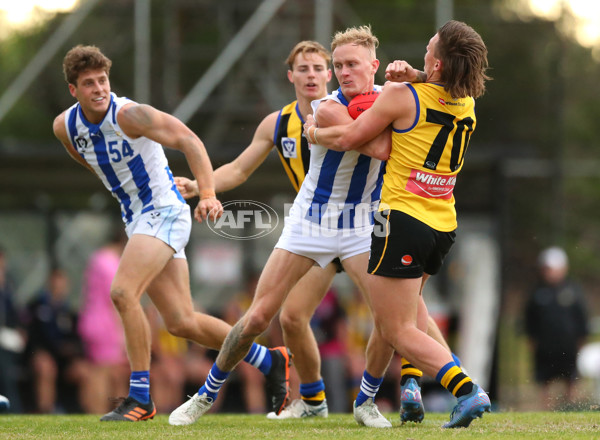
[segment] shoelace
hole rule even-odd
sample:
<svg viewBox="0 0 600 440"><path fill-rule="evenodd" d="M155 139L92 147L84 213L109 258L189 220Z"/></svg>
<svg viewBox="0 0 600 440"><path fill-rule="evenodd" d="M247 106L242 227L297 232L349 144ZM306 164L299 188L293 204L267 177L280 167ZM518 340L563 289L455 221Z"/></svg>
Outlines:
<svg viewBox="0 0 600 440"><path fill-rule="evenodd" d="M187 407L184 414L190 415L194 415L195 417L195 413L202 410L205 402L202 401L198 395L193 395L195 396L187 396L194 401ZM211 404L213 399L207 396L206 399L206 403Z"/></svg>
<svg viewBox="0 0 600 440"><path fill-rule="evenodd" d="M119 405L124 402L127 398L125 397L114 397L110 396L112 397L108 397L108 399L112 404Z"/></svg>
<svg viewBox="0 0 600 440"><path fill-rule="evenodd" d="M450 416L450 420L452 420L457 412L458 414L462 408L462 401L461 403L455 406L452 411Z"/></svg>
<svg viewBox="0 0 600 440"><path fill-rule="evenodd" d="M377 408L374 403L370 403L372 404L368 404L368 414L373 417L378 418L380 417L380 414Z"/></svg>

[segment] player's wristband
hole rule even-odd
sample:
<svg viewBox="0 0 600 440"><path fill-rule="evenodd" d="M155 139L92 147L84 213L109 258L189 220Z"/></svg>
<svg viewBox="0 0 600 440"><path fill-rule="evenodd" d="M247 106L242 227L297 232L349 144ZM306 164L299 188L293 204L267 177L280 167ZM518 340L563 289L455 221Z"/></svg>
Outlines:
<svg viewBox="0 0 600 440"><path fill-rule="evenodd" d="M314 144L316 144L320 145L318 141L317 136L318 126L313 132L314 142L315 140Z"/></svg>
<svg viewBox="0 0 600 440"><path fill-rule="evenodd" d="M214 190L210 189L204 189L200 191L200 200L202 200L210 198L216 198L216 195Z"/></svg>
<svg viewBox="0 0 600 440"><path fill-rule="evenodd" d="M318 129L317 127L313 126L311 126L307 132L307 136L308 140L311 144L317 144L316 137L316 132ZM314 128L313 133L311 136L310 128Z"/></svg>

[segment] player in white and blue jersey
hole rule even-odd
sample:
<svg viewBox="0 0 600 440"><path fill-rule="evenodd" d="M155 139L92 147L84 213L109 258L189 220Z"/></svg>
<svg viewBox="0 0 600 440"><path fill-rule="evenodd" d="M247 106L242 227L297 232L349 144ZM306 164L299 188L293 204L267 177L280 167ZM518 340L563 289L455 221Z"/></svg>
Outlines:
<svg viewBox="0 0 600 440"><path fill-rule="evenodd" d="M111 297L123 324L131 372L129 396L114 410L102 417L101 421L138 421L152 418L157 412L150 396L150 328L140 303L141 296L146 292L159 311L170 333L219 350L231 326L220 319L194 311L189 284L189 270L184 250L190 236L191 224L190 210L175 185L162 146L182 151L198 183L200 198L194 217L200 222L208 218L214 220L222 215L222 206L215 196L212 166L202 141L181 121L148 105L139 104L111 93L109 78L111 62L96 46L80 46L73 47L65 56L63 67L70 93L78 102L55 118L53 126L54 132L72 158L98 176L105 186L120 203L122 216L129 239L121 258L119 267L111 286ZM274 398L284 401L287 395L289 360L279 354L286 349L272 351L254 343L246 353L246 360L264 373L272 389L280 390Z"/></svg>
<svg viewBox="0 0 600 440"><path fill-rule="evenodd" d="M170 424L185 425L193 423L209 409L229 374L250 348L255 338L265 330L280 308L292 288L315 264L325 268L336 256L340 258L345 270L360 289L365 291L373 212L376 208L381 180L381 162L356 152L346 153L331 152L312 144L309 170L286 221L282 235L266 264L260 277L252 303L248 311L233 328L227 337L206 382L194 396L171 414L169 420ZM335 51L333 58L340 89L318 106L316 118L325 125L352 121L347 111L347 103L354 96L373 89L375 72L380 64L374 55L377 39L363 28L355 34L351 29L343 34L339 48L348 48L348 53L341 62ZM394 350L374 331L369 344L369 354L372 369L383 376ZM390 142L390 133L361 150L387 158ZM366 423L375 427L391 427L391 423L378 412ZM284 418L293 417L284 410L278 417ZM339 62L343 63L343 69L338 66Z"/></svg>

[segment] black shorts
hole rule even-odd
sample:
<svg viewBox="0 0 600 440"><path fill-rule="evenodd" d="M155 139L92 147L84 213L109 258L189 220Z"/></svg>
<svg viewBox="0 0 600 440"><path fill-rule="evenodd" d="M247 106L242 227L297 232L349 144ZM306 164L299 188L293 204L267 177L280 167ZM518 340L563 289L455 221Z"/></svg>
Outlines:
<svg viewBox="0 0 600 440"><path fill-rule="evenodd" d="M392 210L387 210L379 213L375 217L368 271L372 274L389 277L404 278L419 278L426 274L433 275L439 271L445 257L455 241L455 232L441 232L433 229L424 223L400 211Z"/></svg>

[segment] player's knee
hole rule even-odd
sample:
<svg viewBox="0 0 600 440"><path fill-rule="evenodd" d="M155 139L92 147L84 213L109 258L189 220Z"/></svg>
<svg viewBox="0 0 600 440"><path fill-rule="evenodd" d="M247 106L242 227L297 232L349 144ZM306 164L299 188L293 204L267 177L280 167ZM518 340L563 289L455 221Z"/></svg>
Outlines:
<svg viewBox="0 0 600 440"><path fill-rule="evenodd" d="M131 302L131 298L124 289L117 286L112 286L110 293L111 300L116 309L120 312L125 311L128 307Z"/></svg>
<svg viewBox="0 0 600 440"><path fill-rule="evenodd" d="M168 332L172 335L178 337L185 338L189 338L192 331L193 319L169 319L165 321L165 326Z"/></svg>
<svg viewBox="0 0 600 440"><path fill-rule="evenodd" d="M288 334L296 334L301 332L308 325L308 321L300 314L295 313L291 313L285 310L282 310L279 319L280 324L283 330Z"/></svg>
<svg viewBox="0 0 600 440"><path fill-rule="evenodd" d="M244 328L243 330L245 334L252 336L257 336L261 334L266 331L270 324L272 317L265 313L260 311L254 311L248 313L245 318Z"/></svg>

